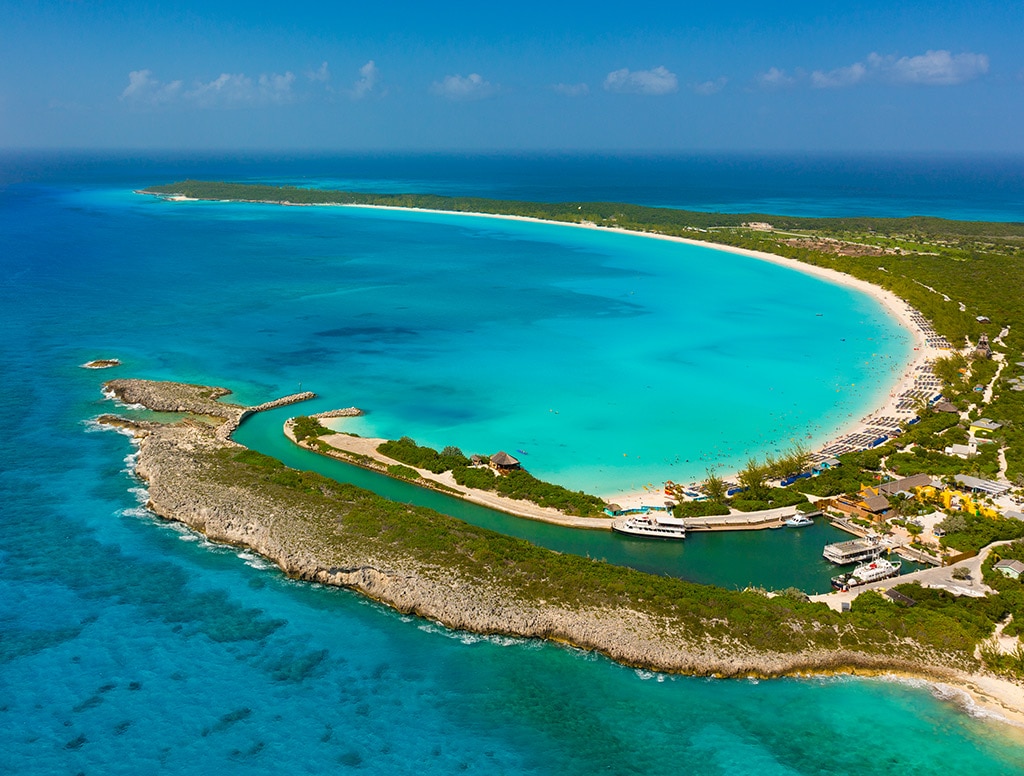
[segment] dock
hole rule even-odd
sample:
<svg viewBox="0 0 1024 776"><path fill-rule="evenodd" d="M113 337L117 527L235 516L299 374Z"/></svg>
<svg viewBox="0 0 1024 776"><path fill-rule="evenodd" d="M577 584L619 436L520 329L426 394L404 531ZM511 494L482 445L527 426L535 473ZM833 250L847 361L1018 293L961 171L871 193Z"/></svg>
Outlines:
<svg viewBox="0 0 1024 776"><path fill-rule="evenodd" d="M783 507L774 509L754 512L712 516L684 518L684 524L687 531L736 531L769 529L782 527L784 520L796 514L796 507Z"/></svg>

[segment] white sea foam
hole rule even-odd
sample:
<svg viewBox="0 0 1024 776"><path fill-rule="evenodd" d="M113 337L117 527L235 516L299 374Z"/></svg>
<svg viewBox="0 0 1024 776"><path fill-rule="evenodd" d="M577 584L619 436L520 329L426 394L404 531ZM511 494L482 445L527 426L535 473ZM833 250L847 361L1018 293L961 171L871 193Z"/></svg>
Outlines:
<svg viewBox="0 0 1024 776"><path fill-rule="evenodd" d="M659 683L665 682L667 678L665 674L659 672L642 669L634 669L634 674L643 681L648 681L653 680Z"/></svg>
<svg viewBox="0 0 1024 776"><path fill-rule="evenodd" d="M105 432L112 432L120 434L134 440L136 435L132 429L120 426L116 426L100 423L95 417L81 421L86 433Z"/></svg>
<svg viewBox="0 0 1024 776"><path fill-rule="evenodd" d="M939 683L930 684L930 689L934 697L942 701L953 703L959 708L973 718L982 719L991 719L1006 723L1016 724L995 710L981 706L976 701L966 690Z"/></svg>
<svg viewBox="0 0 1024 776"><path fill-rule="evenodd" d="M144 405L135 403L127 403L120 400L114 393L114 392L106 388L100 390L105 399L112 402L115 406L131 410L143 410L147 409Z"/></svg>
<svg viewBox="0 0 1024 776"><path fill-rule="evenodd" d="M533 646L534 640L508 636L475 634L467 631L450 629L439 623L431 621L421 623L417 626L419 630L428 633L441 635L467 646L479 643L485 643L503 647L516 646ZM403 616L403 621L411 621L416 618Z"/></svg>
<svg viewBox="0 0 1024 776"><path fill-rule="evenodd" d="M139 450L136 449L124 457L123 461L126 467L120 471L126 473L135 477L139 454Z"/></svg>
<svg viewBox="0 0 1024 776"><path fill-rule="evenodd" d="M266 570L275 568L274 565L262 557L250 551L242 551L235 554L249 567L260 570Z"/></svg>
<svg viewBox="0 0 1024 776"><path fill-rule="evenodd" d="M933 697L942 702L956 706L959 710L976 719L989 719L1011 724L1016 724L997 711L978 704L969 692L961 688L942 683L919 678L892 676L882 676L881 681L897 684L928 691Z"/></svg>

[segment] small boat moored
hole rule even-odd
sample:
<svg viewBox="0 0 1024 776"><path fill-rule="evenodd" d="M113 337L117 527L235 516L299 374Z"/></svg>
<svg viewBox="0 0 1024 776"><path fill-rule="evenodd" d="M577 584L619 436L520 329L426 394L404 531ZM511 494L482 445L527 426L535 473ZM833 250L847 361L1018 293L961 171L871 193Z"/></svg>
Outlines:
<svg viewBox="0 0 1024 776"><path fill-rule="evenodd" d="M620 534L638 537L671 540L684 540L686 535L685 520L672 517L643 513L612 522L612 530Z"/></svg>
<svg viewBox="0 0 1024 776"><path fill-rule="evenodd" d="M894 562L884 558L879 559L857 566L853 571L833 577L831 581L832 587L843 592L857 586L894 577L899 574L902 564L899 560Z"/></svg>
<svg viewBox="0 0 1024 776"><path fill-rule="evenodd" d="M813 519L804 515L798 514L784 520L783 523L786 527L803 527L813 524Z"/></svg>

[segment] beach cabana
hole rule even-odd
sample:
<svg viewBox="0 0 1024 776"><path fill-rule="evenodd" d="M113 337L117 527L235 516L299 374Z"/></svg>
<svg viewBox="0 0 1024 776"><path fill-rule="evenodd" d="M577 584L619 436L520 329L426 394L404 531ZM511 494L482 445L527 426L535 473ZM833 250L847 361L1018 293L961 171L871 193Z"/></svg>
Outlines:
<svg viewBox="0 0 1024 776"><path fill-rule="evenodd" d="M498 471L505 472L520 469L521 467L520 461L503 451L500 451L490 457L490 464L492 468Z"/></svg>

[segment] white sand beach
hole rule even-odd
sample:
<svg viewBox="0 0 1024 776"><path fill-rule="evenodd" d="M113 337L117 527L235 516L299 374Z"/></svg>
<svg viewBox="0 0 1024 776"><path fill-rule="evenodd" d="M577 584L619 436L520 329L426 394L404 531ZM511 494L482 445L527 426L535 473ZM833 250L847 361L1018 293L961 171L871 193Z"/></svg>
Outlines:
<svg viewBox="0 0 1024 776"><path fill-rule="evenodd" d="M339 451L341 455L325 453L295 439L290 422L285 422L284 433L291 441L314 452L359 465L359 461L349 458L345 454L368 457L383 467L399 464L414 469L429 488L429 483L441 485L449 495L515 516L574 528L610 530L611 520L606 517L584 517L572 516L550 507L543 507L528 501L510 498L493 492L463 486L456 483L450 471L439 474L403 464L380 453L377 448L387 440L380 438L356 437L342 432L322 437L322 441ZM344 418L328 420L328 425L337 425L344 422Z"/></svg>

